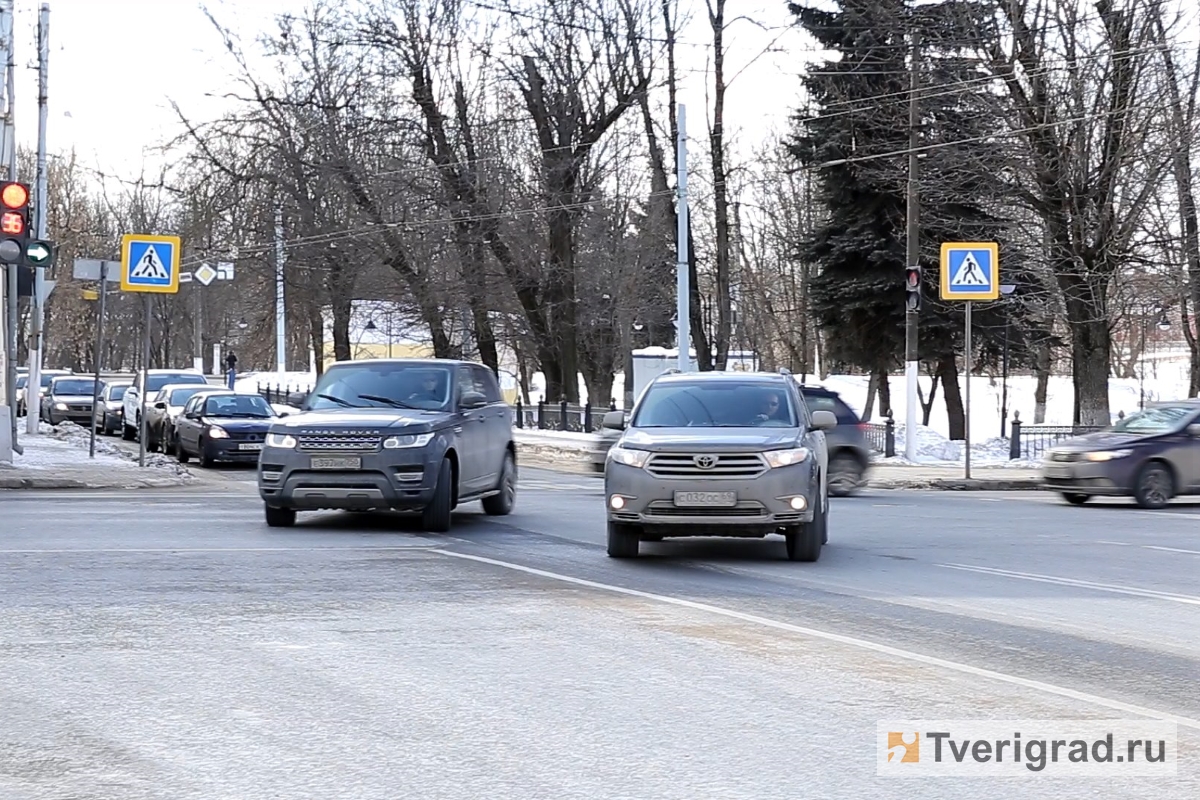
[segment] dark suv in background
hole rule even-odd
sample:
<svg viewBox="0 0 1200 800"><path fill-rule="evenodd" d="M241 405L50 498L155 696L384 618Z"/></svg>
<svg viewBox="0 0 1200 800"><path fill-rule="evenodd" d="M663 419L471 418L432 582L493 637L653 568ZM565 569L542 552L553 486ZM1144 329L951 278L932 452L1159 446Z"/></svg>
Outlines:
<svg viewBox="0 0 1200 800"><path fill-rule="evenodd" d="M837 392L818 385L800 385L800 391L810 411L822 410L832 412L838 423L836 427L826 432L829 455L828 477L830 493L835 496L846 496L854 494L866 485L870 462L870 448L861 419L840 397Z"/></svg>

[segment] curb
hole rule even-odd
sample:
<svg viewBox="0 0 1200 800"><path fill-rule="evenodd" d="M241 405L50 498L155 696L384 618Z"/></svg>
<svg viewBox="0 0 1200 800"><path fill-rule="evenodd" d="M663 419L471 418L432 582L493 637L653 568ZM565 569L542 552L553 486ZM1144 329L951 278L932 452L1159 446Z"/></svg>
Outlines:
<svg viewBox="0 0 1200 800"><path fill-rule="evenodd" d="M868 482L869 488L886 490L903 489L915 489L949 491L1032 491L1041 490L1045 487L1039 478L1013 478L1006 479L892 479L872 480Z"/></svg>
<svg viewBox="0 0 1200 800"><path fill-rule="evenodd" d="M120 482L108 481L91 482L84 480L48 476L44 477L8 477L0 476L0 490L120 490L178 488L191 485L193 481L183 481L176 478L147 478Z"/></svg>

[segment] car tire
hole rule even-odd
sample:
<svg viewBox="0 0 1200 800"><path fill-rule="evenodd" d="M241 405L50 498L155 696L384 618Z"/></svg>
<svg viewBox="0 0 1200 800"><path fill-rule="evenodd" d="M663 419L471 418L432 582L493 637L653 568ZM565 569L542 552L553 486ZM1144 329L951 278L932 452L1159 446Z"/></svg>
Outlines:
<svg viewBox="0 0 1200 800"><path fill-rule="evenodd" d="M1069 503L1073 505L1082 505L1086 503L1091 499L1090 495L1080 493L1062 492L1062 497Z"/></svg>
<svg viewBox="0 0 1200 800"><path fill-rule="evenodd" d="M453 493L452 489L453 473L449 459L443 459L439 470L437 483L432 499L422 512L422 527L426 532L444 533L449 531L451 527L451 514L453 506Z"/></svg>
<svg viewBox="0 0 1200 800"><path fill-rule="evenodd" d="M828 504L821 511L814 515L813 522L792 526L785 535L786 551L788 561L815 562L819 559L822 547L827 540Z"/></svg>
<svg viewBox="0 0 1200 800"><path fill-rule="evenodd" d="M835 455L830 461L828 467L828 479L830 492L833 496L842 497L855 495L861 487L864 469L860 461L849 453L843 452Z"/></svg>
<svg viewBox="0 0 1200 800"><path fill-rule="evenodd" d="M512 452L506 452L498 487L500 493L482 499L482 508L486 514L494 516L502 516L510 514L515 505L517 486L517 472Z"/></svg>
<svg viewBox="0 0 1200 800"><path fill-rule="evenodd" d="M1134 494L1135 501L1139 507L1147 509L1161 509L1168 505L1175 493L1174 478L1168 466L1161 462L1151 462L1141 469L1135 481Z"/></svg>
<svg viewBox="0 0 1200 800"><path fill-rule="evenodd" d="M264 504L265 520L269 527L293 527L296 521L296 512L294 509L274 507Z"/></svg>
<svg viewBox="0 0 1200 800"><path fill-rule="evenodd" d="M189 457L179 440L176 437L175 455L178 462L182 464L188 463Z"/></svg>
<svg viewBox="0 0 1200 800"><path fill-rule="evenodd" d="M126 441L135 441L137 436L137 430L124 421L122 424L122 439Z"/></svg>
<svg viewBox="0 0 1200 800"><path fill-rule="evenodd" d="M207 454L207 449L205 440L201 438L198 443L198 448L197 459L201 467L205 469L212 469L216 461Z"/></svg>
<svg viewBox="0 0 1200 800"><path fill-rule="evenodd" d="M607 553L610 558L634 558L638 556L640 544L640 536L634 527L625 523L607 522Z"/></svg>

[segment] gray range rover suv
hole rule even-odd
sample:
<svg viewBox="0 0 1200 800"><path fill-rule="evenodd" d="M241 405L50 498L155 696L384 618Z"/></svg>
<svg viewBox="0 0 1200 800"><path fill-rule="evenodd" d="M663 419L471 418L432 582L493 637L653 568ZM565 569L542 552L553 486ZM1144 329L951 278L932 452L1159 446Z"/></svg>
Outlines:
<svg viewBox="0 0 1200 800"><path fill-rule="evenodd" d="M504 403L495 374L480 363L441 359L380 359L336 363L327 369L300 406L302 412L282 418L270 427L258 463L258 488L265 505L266 523L273 527L294 525L297 511L329 509L359 511L386 510L419 511L426 531L448 532L454 507L479 499L486 514L510 514L516 499L517 467L510 408Z"/></svg>
<svg viewBox="0 0 1200 800"><path fill-rule="evenodd" d="M625 431L609 450L605 466L605 493L608 555L618 558L636 557L641 540L658 541L665 537L706 536L758 537L781 532L785 536L787 557L794 561L816 561L827 538L829 505L828 454L825 432L838 424L834 414L825 410L810 412L794 380L786 373L681 373L674 369L655 378L639 399L626 426L623 410L608 412L603 426Z"/></svg>

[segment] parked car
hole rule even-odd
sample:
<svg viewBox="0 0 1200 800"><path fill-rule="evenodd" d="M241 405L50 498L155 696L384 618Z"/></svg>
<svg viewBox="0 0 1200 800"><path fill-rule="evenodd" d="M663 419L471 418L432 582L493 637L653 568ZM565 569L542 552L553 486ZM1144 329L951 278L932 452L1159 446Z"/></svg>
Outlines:
<svg viewBox="0 0 1200 800"><path fill-rule="evenodd" d="M834 414L838 425L825 433L829 449L829 471L830 493L835 496L853 495L866 485L871 462L870 448L860 416L844 402L837 392L819 385L801 385L800 390L810 411L827 410Z"/></svg>
<svg viewBox="0 0 1200 800"><path fill-rule="evenodd" d="M503 398L495 374L483 364L452 359L374 359L334 363L323 373L297 413L274 422L259 461L258 484L268 526L293 526L298 511L326 509L365 511L389 509L420 512L426 531L448 532L453 508L478 500L488 515L510 514L516 499L517 463L510 410Z"/></svg>
<svg viewBox="0 0 1200 800"><path fill-rule="evenodd" d="M97 384L94 378L75 375L59 375L52 378L47 389L40 402L40 419L55 426L67 420L90 428L94 400L97 395Z"/></svg>
<svg viewBox="0 0 1200 800"><path fill-rule="evenodd" d="M33 400L40 416L41 401L49 387L50 383L55 377L74 374L69 370L51 369L41 371L39 375L39 387L36 398ZM16 389L17 416L23 416L29 413L30 394L28 384L28 375L26 373L24 385L19 380Z"/></svg>
<svg viewBox="0 0 1200 800"><path fill-rule="evenodd" d="M1130 496L1143 508L1158 509L1167 505L1175 496L1200 494L1200 403L1199 399L1155 403L1101 431L1065 440L1044 454L1041 475L1047 489L1060 492L1068 502L1079 505L1096 496Z"/></svg>
<svg viewBox="0 0 1200 800"><path fill-rule="evenodd" d="M187 401L198 393L221 391L219 387L195 384L179 384L171 383L164 386L154 395L146 410L146 423L148 435L147 450L156 452L160 447L167 453L174 452L175 424Z"/></svg>
<svg viewBox="0 0 1200 800"><path fill-rule="evenodd" d="M192 370L151 369L144 373L140 371L136 373L131 385L126 391L122 399L123 407L122 432L124 440L133 441L137 439L140 431L143 396L150 398L164 386L168 384L210 385L202 373ZM143 387L144 377L147 383Z"/></svg>
<svg viewBox="0 0 1200 800"><path fill-rule="evenodd" d="M184 464L194 455L202 467L210 468L218 461L243 462L256 462L263 447L268 430L278 417L266 400L257 394L216 389L197 391L185 404L175 423L173 449L179 462Z"/></svg>
<svg viewBox="0 0 1200 800"><path fill-rule="evenodd" d="M763 537L783 533L788 560L816 562L828 537L829 488L826 432L838 425L835 415L827 410L810 412L791 375L742 372L682 372L671 370L653 379L637 402L626 425L624 411L610 411L603 425L624 431L609 451L604 474L608 555L617 558L637 557L641 540L697 536Z"/></svg>
<svg viewBox="0 0 1200 800"><path fill-rule="evenodd" d="M96 402L96 417L97 431L106 435L114 435L121 430L123 415L122 398L127 388L132 384L128 381L106 382Z"/></svg>

